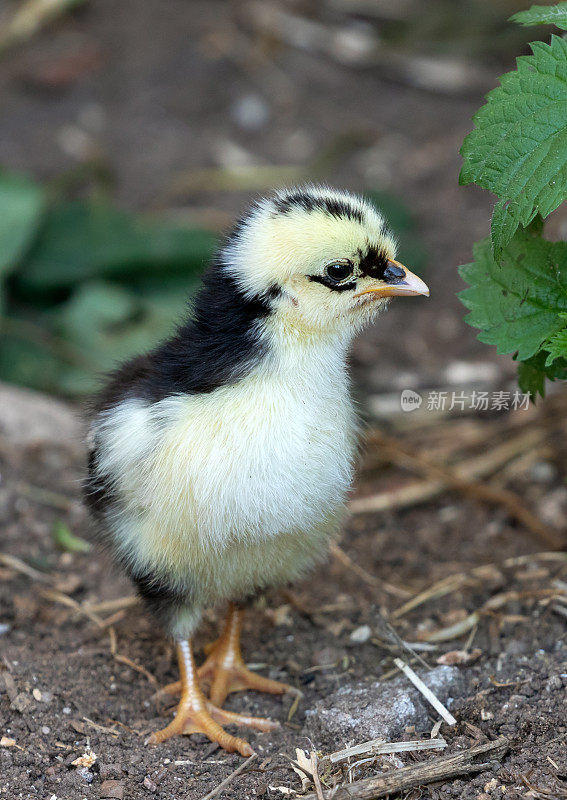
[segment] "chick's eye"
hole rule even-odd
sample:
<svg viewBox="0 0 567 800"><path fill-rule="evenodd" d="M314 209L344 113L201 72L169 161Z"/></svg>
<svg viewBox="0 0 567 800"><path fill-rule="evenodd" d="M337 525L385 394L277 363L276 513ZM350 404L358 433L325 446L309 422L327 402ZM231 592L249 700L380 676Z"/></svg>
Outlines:
<svg viewBox="0 0 567 800"><path fill-rule="evenodd" d="M347 260L342 262L337 262L327 265L325 269L325 273L328 278L335 283L339 283L350 277L353 273L353 264Z"/></svg>

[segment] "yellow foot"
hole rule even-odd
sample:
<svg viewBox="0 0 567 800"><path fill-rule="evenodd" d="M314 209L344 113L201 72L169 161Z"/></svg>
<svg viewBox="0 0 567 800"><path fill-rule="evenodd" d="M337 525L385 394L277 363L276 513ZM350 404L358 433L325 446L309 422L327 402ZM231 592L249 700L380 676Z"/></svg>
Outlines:
<svg viewBox="0 0 567 800"><path fill-rule="evenodd" d="M181 700L174 720L167 727L152 734L149 739L149 744L157 744L165 741L175 735L187 735L195 733L205 734L211 741L218 743L227 752L238 752L243 756L250 756L254 752L250 744L240 737L236 737L226 732L221 725L233 724L246 726L255 728L261 731L270 731L278 727L278 723L271 720L248 716L220 709L205 701L204 708L186 707Z"/></svg>
<svg viewBox="0 0 567 800"><path fill-rule="evenodd" d="M165 728L152 734L148 741L151 744L158 744L176 735L199 733L206 735L210 740L217 743L228 752L238 752L243 756L250 756L254 752L251 746L244 739L230 735L220 726L227 724L245 725L263 731L269 731L278 727L278 723L265 719L235 713L218 708L205 698L196 679L194 660L189 643L185 642L178 645L178 653L181 677L180 685L181 696L174 720Z"/></svg>
<svg viewBox="0 0 567 800"><path fill-rule="evenodd" d="M242 624L242 610L231 604L223 632L218 640L208 648L209 655L203 665L198 669L197 674L200 682L210 686L210 700L216 706L221 706L229 693L236 691L249 689L274 694L282 694L293 689L287 684L265 678L253 672L247 668L243 660L240 649L240 632ZM180 690L175 684L170 684L164 691L173 692Z"/></svg>

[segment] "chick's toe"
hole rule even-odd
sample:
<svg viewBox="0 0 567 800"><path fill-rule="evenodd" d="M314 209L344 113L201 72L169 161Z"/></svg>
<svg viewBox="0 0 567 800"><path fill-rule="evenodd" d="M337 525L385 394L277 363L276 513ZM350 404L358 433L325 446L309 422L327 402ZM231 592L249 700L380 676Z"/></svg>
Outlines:
<svg viewBox="0 0 567 800"><path fill-rule="evenodd" d="M246 667L240 650L240 637L243 615L243 610L231 603L226 619L222 634L212 645L207 648L208 656L204 663L197 672L200 683L210 686L210 701L220 707L230 692L250 689L256 691L274 694L283 694L292 689L288 684L266 678L255 673Z"/></svg>

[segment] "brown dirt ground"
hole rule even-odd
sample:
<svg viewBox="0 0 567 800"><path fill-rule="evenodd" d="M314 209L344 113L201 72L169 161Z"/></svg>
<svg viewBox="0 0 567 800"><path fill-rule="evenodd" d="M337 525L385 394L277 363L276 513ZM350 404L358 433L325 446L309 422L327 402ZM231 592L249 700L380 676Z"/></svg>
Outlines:
<svg viewBox="0 0 567 800"><path fill-rule="evenodd" d="M375 579L373 586L334 559L303 584L269 596L249 613L244 639L245 657L266 672L296 685L305 694L292 720L286 722L291 700L246 693L230 697L228 707L281 720L283 726L274 734L250 735L261 768L242 776L220 797L276 797L270 786L301 787L282 753L294 757L295 747L308 747L304 713L327 693L355 680L375 680L391 672L393 652L380 632L378 611L391 620L404 640L417 642L425 633L454 624L495 596L506 593L503 605L482 613L474 634L452 638L424 656L433 664L446 651L478 648L477 661L461 667L466 689L451 706L459 725L441 728L453 751L505 734L512 746L501 764L489 765L478 775L405 793L405 798L478 798L563 797L567 783L566 737L567 637L565 621L550 594L566 596L567 560L546 560L535 555L513 565L504 560L548 549L500 507L495 508L447 491L423 506L352 517L341 547ZM126 798L199 799L239 765L239 757L213 749L202 737L180 738L151 749L144 744L145 737L163 723L164 707L152 698L157 686L176 678L172 649L140 607L102 613L104 628L62 603L94 603L128 595L132 590L101 554L59 552L52 542L53 523L64 520L75 534L84 537L88 528L85 512L78 499L82 452L77 442L42 439L14 446L6 429L2 439L2 550L39 569L46 580L29 579L8 563L0 564L0 599L3 622L11 627L1 638L0 730L17 745L0 747L0 797L81 799L99 797L103 780L119 780ZM434 457L454 445L456 439L478 442L469 454L529 429L544 427L552 441L557 438L557 418L565 412L564 399L555 397L535 412L519 412L499 418L446 420L429 428L398 432L398 439ZM541 447L530 449L499 474L497 484L513 489L553 530L561 527L565 509L564 454L547 439ZM415 480L380 458L375 446L368 447L358 483L359 495L396 488ZM392 615L403 601L436 581L490 563L496 564L475 580L470 577L444 597L430 600L398 620ZM216 634L218 618L211 612L198 636L198 650ZM373 628L373 637L365 644L353 645L349 634L363 623ZM90 747L98 758L92 769L82 771L71 763ZM347 743L323 736L313 746L326 754ZM357 772L357 779L388 764L387 759ZM408 731L409 738L429 735L427 731ZM360 741L354 728L349 742ZM530 785L541 793L528 795Z"/></svg>

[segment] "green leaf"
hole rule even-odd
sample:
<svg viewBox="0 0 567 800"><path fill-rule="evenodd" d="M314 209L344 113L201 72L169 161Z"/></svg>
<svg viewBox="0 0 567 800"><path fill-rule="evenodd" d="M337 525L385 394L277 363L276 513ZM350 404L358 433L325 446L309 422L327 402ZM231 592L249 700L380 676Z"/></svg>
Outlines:
<svg viewBox="0 0 567 800"><path fill-rule="evenodd" d="M110 206L75 202L57 206L50 211L41 232L18 275L19 282L25 287L36 291L53 290L69 287L86 280L105 278L126 280L150 274L165 275L173 274L190 276L201 271L214 252L216 238L210 231L186 228L135 216Z"/></svg>
<svg viewBox="0 0 567 800"><path fill-rule="evenodd" d="M499 256L520 225L527 227L538 212L544 219L562 203L567 193L567 42L554 35L550 45L540 42L531 43L533 55L517 59L517 70L501 76L501 85L488 94L486 103L474 117L475 129L466 137L461 151L464 161L459 180L461 184L475 183L497 195L499 200L493 215L492 238L495 255Z"/></svg>
<svg viewBox="0 0 567 800"><path fill-rule="evenodd" d="M540 360L536 357L523 362L519 362L518 367L518 383L520 390L524 393L529 393L534 401L538 395L545 398L545 387L546 375L544 367Z"/></svg>
<svg viewBox="0 0 567 800"><path fill-rule="evenodd" d="M549 338L544 345L545 349L549 354L546 360L546 367L550 367L557 359L567 359L567 327L565 327Z"/></svg>
<svg viewBox="0 0 567 800"><path fill-rule="evenodd" d="M92 545L85 540L74 535L69 528L64 522L58 521L53 528L53 540L58 548L66 552L80 552L84 553L88 552L92 549Z"/></svg>
<svg viewBox="0 0 567 800"><path fill-rule="evenodd" d="M544 342L566 325L560 314L567 311L567 242L552 243L520 230L502 254L501 264L496 264L488 238L483 240L474 246L474 262L460 267L460 274L471 287L459 293L460 300L471 312L465 319L467 323L480 329L479 340L496 346L499 353L518 353L518 359L524 361L535 354Z"/></svg>
<svg viewBox="0 0 567 800"><path fill-rule="evenodd" d="M36 233L44 204L44 193L41 187L21 175L5 174L0 174L0 277L9 273L15 266Z"/></svg>
<svg viewBox="0 0 567 800"><path fill-rule="evenodd" d="M561 2L555 5L535 5L527 10L518 12L510 17L510 20L525 26L554 24L553 25L567 31L567 2Z"/></svg>
<svg viewBox="0 0 567 800"><path fill-rule="evenodd" d="M538 394L545 397L545 382L547 378L552 381L557 380L567 380L567 358L558 359L553 365L547 365L548 352L542 349L541 351L529 359L518 364L518 381L521 391L532 394L531 395L534 400Z"/></svg>

